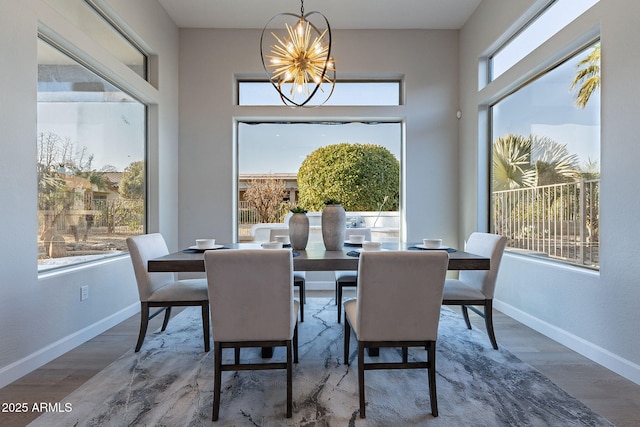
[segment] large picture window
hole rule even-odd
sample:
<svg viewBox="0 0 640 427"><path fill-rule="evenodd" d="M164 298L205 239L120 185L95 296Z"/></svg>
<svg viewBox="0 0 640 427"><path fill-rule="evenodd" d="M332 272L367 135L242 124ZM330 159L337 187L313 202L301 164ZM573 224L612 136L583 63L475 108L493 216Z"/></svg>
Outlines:
<svg viewBox="0 0 640 427"><path fill-rule="evenodd" d="M588 47L498 102L491 107L492 126L492 230L509 238L509 250L524 254L549 258L595 269L599 269L600 115L600 42Z"/></svg>
<svg viewBox="0 0 640 427"><path fill-rule="evenodd" d="M286 227L290 208L296 206L307 210L311 226L310 241L322 241L320 226L320 214L325 200L331 198L340 200L347 211L347 228L371 228L373 239L381 241L399 241L400 171L402 124L398 122L317 121L313 122L238 122L238 235L240 241L261 241L269 239L269 229Z"/></svg>
<svg viewBox="0 0 640 427"><path fill-rule="evenodd" d="M144 233L145 217L145 167L146 107L132 96L101 77L41 38L38 42L38 102L37 145L39 246L38 257L38 270L43 271L120 254L126 251L126 236Z"/></svg>

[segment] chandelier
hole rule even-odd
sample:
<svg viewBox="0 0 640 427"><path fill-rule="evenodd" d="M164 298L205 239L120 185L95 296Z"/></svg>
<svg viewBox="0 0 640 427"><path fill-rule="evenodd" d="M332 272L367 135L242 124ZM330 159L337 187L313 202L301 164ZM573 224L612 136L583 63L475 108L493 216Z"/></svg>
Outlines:
<svg viewBox="0 0 640 427"><path fill-rule="evenodd" d="M336 80L335 63L331 55L331 30L328 20L322 13L315 11L304 14L304 0L301 0L301 8L300 15L289 13L281 13L274 16L268 21L261 34L261 57L263 66L271 82L285 105L296 107L310 107L324 104L332 95Z"/></svg>

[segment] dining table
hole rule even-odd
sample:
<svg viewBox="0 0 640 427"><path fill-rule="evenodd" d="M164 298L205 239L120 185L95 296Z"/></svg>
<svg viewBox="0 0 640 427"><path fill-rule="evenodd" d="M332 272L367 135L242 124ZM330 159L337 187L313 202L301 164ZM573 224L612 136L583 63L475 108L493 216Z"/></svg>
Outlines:
<svg viewBox="0 0 640 427"><path fill-rule="evenodd" d="M341 251L327 251L322 242L314 242L308 244L304 250L292 249L293 255L293 266L295 271L328 271L357 270L361 245L352 245L346 244ZM180 251L149 260L147 268L149 272L205 272L204 253L206 249L187 248ZM470 253L450 247L435 249L422 248L420 243L383 242L380 250L446 250L449 258L448 270L490 270L490 258ZM262 249L261 243L233 243L229 244L216 245L214 250ZM262 357L269 358L273 356L273 348L264 347L262 351ZM369 356L378 356L378 349L370 349Z"/></svg>
<svg viewBox="0 0 640 427"><path fill-rule="evenodd" d="M358 251L362 249L357 245L345 245L341 251L326 251L322 242L308 244L304 250L293 249L293 266L296 271L346 271L358 269ZM185 249L180 251L171 253L148 261L148 272L205 272L204 255L205 250L191 249ZM440 249L422 249L418 243L383 242L381 250L447 250L449 258L448 270L490 270L490 258L448 247ZM216 250L235 249L261 249L261 243L244 243L237 243L218 245Z"/></svg>

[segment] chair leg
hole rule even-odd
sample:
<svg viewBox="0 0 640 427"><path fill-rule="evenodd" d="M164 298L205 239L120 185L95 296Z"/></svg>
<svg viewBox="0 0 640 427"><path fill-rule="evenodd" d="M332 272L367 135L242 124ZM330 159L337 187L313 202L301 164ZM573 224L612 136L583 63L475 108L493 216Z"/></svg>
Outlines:
<svg viewBox="0 0 640 427"><path fill-rule="evenodd" d="M408 347L404 346L403 348L402 346L402 359L403 363L408 363Z"/></svg>
<svg viewBox="0 0 640 427"><path fill-rule="evenodd" d="M463 305L461 306L463 317L464 319L468 329L472 329L472 328L469 317L467 305Z"/></svg>
<svg viewBox="0 0 640 427"><path fill-rule="evenodd" d="M214 356L215 360L214 377L214 385L213 408L212 421L217 421L218 419L220 403L221 381L222 349L218 342L214 342Z"/></svg>
<svg viewBox="0 0 640 427"><path fill-rule="evenodd" d="M365 407L365 398L364 375L364 354L365 350L364 345L360 342L358 342L358 374L359 396L360 414L360 418L366 418Z"/></svg>
<svg viewBox="0 0 640 427"><path fill-rule="evenodd" d="M201 306L201 310L203 327L203 333L205 353L210 351L210 328L209 305L209 301L204 301Z"/></svg>
<svg viewBox="0 0 640 427"><path fill-rule="evenodd" d="M302 280L300 281L294 282L294 285L298 287L299 291L299 295L300 303L299 307L300 317L300 322L304 322L304 305L306 301L306 295L305 297L306 292L305 287L305 282L306 281Z"/></svg>
<svg viewBox="0 0 640 427"><path fill-rule="evenodd" d="M345 316L344 331L344 343L343 348L344 353L343 355L344 359L344 363L345 365L349 365L349 356L350 334L350 325L348 320Z"/></svg>
<svg viewBox="0 0 640 427"><path fill-rule="evenodd" d="M335 286L335 305L338 305L338 287L339 285L337 280L336 279Z"/></svg>
<svg viewBox="0 0 640 427"><path fill-rule="evenodd" d="M428 371L429 388L430 392L431 411L433 416L436 417L438 416L437 398L436 381L436 341L430 343L428 351L429 366Z"/></svg>
<svg viewBox="0 0 640 427"><path fill-rule="evenodd" d="M135 352L139 352L145 338L146 333L148 325L149 317L149 307L147 303L141 301L141 314L140 312L141 319L139 335L135 349Z"/></svg>
<svg viewBox="0 0 640 427"><path fill-rule="evenodd" d="M496 350L498 350L498 347L494 332L492 314L492 300L488 299L490 300L485 300L484 311L485 324L492 346Z"/></svg>
<svg viewBox="0 0 640 427"><path fill-rule="evenodd" d="M286 369L287 371L286 375L287 377L287 387L286 418L292 418L292 345L291 340L288 340L286 345L287 357Z"/></svg>
<svg viewBox="0 0 640 427"><path fill-rule="evenodd" d="M165 331L167 326L170 319L171 311L172 306L167 306L165 309L164 319L163 322L162 326L161 331Z"/></svg>
<svg viewBox="0 0 640 427"><path fill-rule="evenodd" d="M337 282L336 281L337 290L336 303L338 307L337 308L337 322L341 324L342 303L342 284Z"/></svg>
<svg viewBox="0 0 640 427"><path fill-rule="evenodd" d="M294 363L298 363L299 362L298 355L299 357L298 346L298 327L297 322L294 329L293 342L293 359Z"/></svg>
<svg viewBox="0 0 640 427"><path fill-rule="evenodd" d="M235 349L234 347L234 362L236 365L240 364L240 355L241 349L240 347L236 347Z"/></svg>

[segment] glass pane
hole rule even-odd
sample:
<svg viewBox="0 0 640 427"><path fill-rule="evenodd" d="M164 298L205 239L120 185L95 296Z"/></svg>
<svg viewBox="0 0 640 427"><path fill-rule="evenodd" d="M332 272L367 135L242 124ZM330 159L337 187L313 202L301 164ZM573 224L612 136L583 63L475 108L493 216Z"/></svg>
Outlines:
<svg viewBox="0 0 640 427"><path fill-rule="evenodd" d="M548 257L588 267L599 268L599 224L600 142L600 43L589 48L492 106L492 123L493 145L492 157L493 231L509 237L509 246L527 254Z"/></svg>
<svg viewBox="0 0 640 427"><path fill-rule="evenodd" d="M239 166L238 189L238 233L240 240L262 241L269 238L268 227L286 227L290 207L297 206L307 209L311 227L310 242L322 240L320 228L320 214L322 202L328 198L339 198L347 211L347 227L372 229L372 239L380 241L397 241L399 237L399 216L400 170L402 127L400 123L327 122L303 123L261 123L239 123L238 128L238 160ZM329 179L330 184L310 184L309 171L315 171L312 155L320 156L320 150L330 147L341 146L337 155L324 163L341 175L336 179ZM360 156L366 161L359 163L356 159Z"/></svg>
<svg viewBox="0 0 640 427"><path fill-rule="evenodd" d="M146 107L131 96L85 68L44 41L38 40L38 133L37 142L39 249L38 270L43 271L62 266L89 261L123 253L127 250L125 239L128 235L143 234L145 221L145 171Z"/></svg>
<svg viewBox="0 0 640 427"><path fill-rule="evenodd" d="M400 105L400 81L384 81L342 82L338 81L335 86L334 92L324 105L329 106L395 106ZM264 81L242 81L238 82L239 90L239 106L280 106L284 105L278 93L270 82Z"/></svg>
<svg viewBox="0 0 640 427"><path fill-rule="evenodd" d="M491 57L491 73L490 80L493 80L499 76L554 35L563 28L599 1L600 0L557 0L550 6L543 13L528 25L524 29L508 42L497 52Z"/></svg>
<svg viewBox="0 0 640 427"><path fill-rule="evenodd" d="M91 6L83 0L44 0L48 3L72 23L95 41L99 43L108 51L117 58L124 64L145 80L147 79L147 56Z"/></svg>

